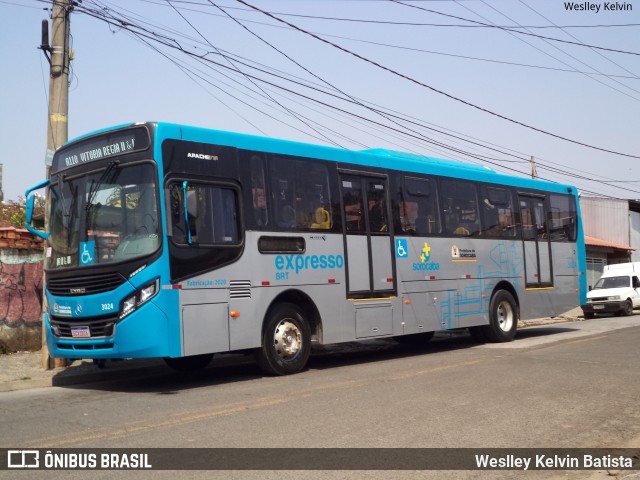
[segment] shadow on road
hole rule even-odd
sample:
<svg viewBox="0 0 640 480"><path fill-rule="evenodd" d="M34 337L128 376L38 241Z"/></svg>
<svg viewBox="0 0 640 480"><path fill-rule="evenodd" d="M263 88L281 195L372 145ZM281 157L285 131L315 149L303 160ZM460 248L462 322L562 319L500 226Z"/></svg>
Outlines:
<svg viewBox="0 0 640 480"><path fill-rule="evenodd" d="M177 394L181 391L237 382L252 381L265 377L258 367L251 354L217 354L209 366L203 370L189 373L177 372L157 361L147 366L127 368L127 362L134 366L134 361L114 362L106 362L106 368L91 367L91 372L84 373L87 381L69 385L65 378L69 372L61 372L59 382L54 378L54 383L65 388L127 392L152 393L167 395ZM326 346L314 346L307 366L308 370L321 370L390 360L466 349L481 345L472 339L465 328L458 331L437 333L432 340L421 345L403 345L391 339L378 339L344 343ZM547 336L577 330L569 327L560 327L555 326L528 327L518 331L515 343L520 339ZM95 379L90 378L95 373Z"/></svg>

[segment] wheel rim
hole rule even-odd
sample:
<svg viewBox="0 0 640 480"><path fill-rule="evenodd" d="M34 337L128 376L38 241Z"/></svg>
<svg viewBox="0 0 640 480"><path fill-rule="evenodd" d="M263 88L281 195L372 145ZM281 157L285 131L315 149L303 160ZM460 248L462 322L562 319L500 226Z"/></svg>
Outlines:
<svg viewBox="0 0 640 480"><path fill-rule="evenodd" d="M277 355L284 360L288 360L296 356L302 347L302 333L298 326L289 320L285 319L278 323L275 329L274 336L274 348Z"/></svg>
<svg viewBox="0 0 640 480"><path fill-rule="evenodd" d="M515 317L513 308L510 303L506 301L501 301L497 308L496 315L498 321L498 325L501 331L506 332L510 331L513 326Z"/></svg>
<svg viewBox="0 0 640 480"><path fill-rule="evenodd" d="M627 315L631 315L633 312L633 306L631 302L627 301L625 305Z"/></svg>

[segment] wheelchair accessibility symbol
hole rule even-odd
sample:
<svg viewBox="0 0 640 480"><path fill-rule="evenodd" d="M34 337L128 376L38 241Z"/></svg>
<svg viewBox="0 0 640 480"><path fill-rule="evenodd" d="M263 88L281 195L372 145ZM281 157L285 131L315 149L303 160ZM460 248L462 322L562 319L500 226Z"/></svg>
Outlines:
<svg viewBox="0 0 640 480"><path fill-rule="evenodd" d="M396 239L396 257L399 258L404 258L408 257L408 247L407 240L405 239Z"/></svg>
<svg viewBox="0 0 640 480"><path fill-rule="evenodd" d="M93 241L80 242L80 265L90 265L94 263L95 240L91 240Z"/></svg>

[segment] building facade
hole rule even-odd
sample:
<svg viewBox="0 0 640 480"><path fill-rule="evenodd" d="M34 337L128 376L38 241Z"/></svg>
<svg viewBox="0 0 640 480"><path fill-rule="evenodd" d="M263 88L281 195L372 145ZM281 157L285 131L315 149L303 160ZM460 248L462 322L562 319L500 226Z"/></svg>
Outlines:
<svg viewBox="0 0 640 480"><path fill-rule="evenodd" d="M588 285L593 285L601 275L605 265L635 261L640 261L640 201L592 197L580 197L582 218L585 231L585 239L587 255L587 267Z"/></svg>

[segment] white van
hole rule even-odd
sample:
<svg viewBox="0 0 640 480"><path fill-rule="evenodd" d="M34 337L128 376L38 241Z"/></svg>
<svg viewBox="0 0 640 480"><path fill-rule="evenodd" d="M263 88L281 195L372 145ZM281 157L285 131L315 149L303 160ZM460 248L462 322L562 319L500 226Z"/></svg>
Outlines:
<svg viewBox="0 0 640 480"><path fill-rule="evenodd" d="M619 316L633 314L633 309L640 308L640 262L606 265L602 276L590 290L587 294L587 303L580 306L586 319L594 318L596 313L614 313Z"/></svg>

